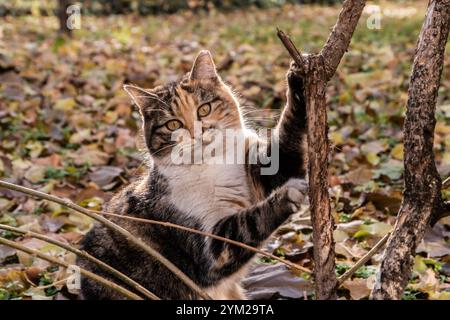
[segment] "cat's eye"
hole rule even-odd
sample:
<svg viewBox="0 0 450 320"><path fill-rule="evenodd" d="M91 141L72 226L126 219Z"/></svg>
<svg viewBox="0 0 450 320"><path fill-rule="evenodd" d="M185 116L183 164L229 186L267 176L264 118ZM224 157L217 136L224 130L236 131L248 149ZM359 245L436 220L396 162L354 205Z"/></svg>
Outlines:
<svg viewBox="0 0 450 320"><path fill-rule="evenodd" d="M211 110L211 104L209 103L205 103L207 104L204 104L199 107L197 112L199 117L204 117L210 114Z"/></svg>
<svg viewBox="0 0 450 320"><path fill-rule="evenodd" d="M174 131L181 128L182 127L182 123L178 120L171 120L167 122L166 123L165 125L169 130Z"/></svg>

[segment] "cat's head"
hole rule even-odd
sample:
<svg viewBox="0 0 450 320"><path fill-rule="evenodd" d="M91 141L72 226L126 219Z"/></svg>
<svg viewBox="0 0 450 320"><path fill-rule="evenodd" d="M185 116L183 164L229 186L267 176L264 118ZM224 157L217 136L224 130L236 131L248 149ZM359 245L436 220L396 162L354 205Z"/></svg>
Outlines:
<svg viewBox="0 0 450 320"><path fill-rule="evenodd" d="M163 158L172 152L172 148L177 144L173 140L174 132L181 129L193 139L201 126L202 133L213 130L235 129L239 130L243 128L243 123L238 102L232 93L231 89L223 82L218 74L210 52L203 49L197 56L190 72L183 79L178 82L171 83L151 89L144 89L130 85L124 85L125 89L139 108L143 121L143 131L146 145L153 158Z"/></svg>

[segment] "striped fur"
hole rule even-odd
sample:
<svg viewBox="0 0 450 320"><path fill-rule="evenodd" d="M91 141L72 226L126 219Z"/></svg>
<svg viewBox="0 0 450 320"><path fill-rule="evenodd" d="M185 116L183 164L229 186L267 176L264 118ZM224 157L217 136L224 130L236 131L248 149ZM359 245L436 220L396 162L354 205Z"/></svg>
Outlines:
<svg viewBox="0 0 450 320"><path fill-rule="evenodd" d="M229 88L221 80L217 74L210 53L203 50L197 58L189 75L179 82L148 90L130 86L125 87L141 111L145 140L152 160L148 173L115 195L105 210L131 216L166 221L209 232L258 247L293 213L297 211L306 191L305 176L304 142L306 114L302 80L297 76L292 65L288 75L288 101L276 130L279 139L280 169L274 176L260 176L261 164L190 164L174 165L170 160L173 144L170 131L164 124L172 120L179 120L194 140L194 122L200 120L203 132L210 130L241 129L246 133L239 105ZM191 233L161 226L137 223L126 220L113 219L118 223L151 245L176 265L215 299L244 299L245 295L239 284L254 254L239 247ZM97 224L82 241L82 248L128 275L164 299L196 299L199 297L156 261L134 247L119 235ZM116 293L88 279L82 278L82 296L87 299L122 299ZM87 261L79 260L80 265L106 277L110 277ZM210 103L210 113L203 117L199 117L199 106ZM246 139L249 145L258 140L249 134ZM269 150L275 146L268 144Z"/></svg>

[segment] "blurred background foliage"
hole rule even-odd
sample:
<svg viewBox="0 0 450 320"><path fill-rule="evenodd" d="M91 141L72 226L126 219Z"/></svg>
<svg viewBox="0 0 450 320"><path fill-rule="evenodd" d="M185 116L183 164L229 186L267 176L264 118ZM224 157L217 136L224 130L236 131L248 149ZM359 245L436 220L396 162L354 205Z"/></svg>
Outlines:
<svg viewBox="0 0 450 320"><path fill-rule="evenodd" d="M174 13L180 10L207 11L216 10L230 10L250 7L263 8L268 8L276 6L281 6L288 3L293 4L319 4L328 5L342 2L342 0L169 0L171 1L163 0L79 0L72 3L81 3L85 14L105 15L114 14L118 14L137 13L141 15L168 13ZM11 15L25 15L34 13L44 15L52 15L55 11L58 5L58 0L41 1L39 0L0 0L0 16Z"/></svg>

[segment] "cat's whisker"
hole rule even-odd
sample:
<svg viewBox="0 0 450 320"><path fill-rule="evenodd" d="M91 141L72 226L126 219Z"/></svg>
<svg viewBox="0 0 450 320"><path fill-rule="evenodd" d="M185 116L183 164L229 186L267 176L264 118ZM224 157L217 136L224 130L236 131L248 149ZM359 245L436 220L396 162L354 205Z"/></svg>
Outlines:
<svg viewBox="0 0 450 320"><path fill-rule="evenodd" d="M153 112L158 111L163 112L167 112L167 110L161 109L152 109L150 110L146 110L146 112Z"/></svg>
<svg viewBox="0 0 450 320"><path fill-rule="evenodd" d="M244 111L243 114L245 116L249 114L258 112L263 113L279 113L283 112L279 109L272 109L268 110L262 109L256 109L254 110Z"/></svg>
<svg viewBox="0 0 450 320"><path fill-rule="evenodd" d="M244 119L249 120L261 120L272 121L277 119L273 119L265 117L247 117Z"/></svg>
<svg viewBox="0 0 450 320"><path fill-rule="evenodd" d="M167 102L161 99L155 94L148 92L147 92L148 93L147 95L135 96L138 98L148 98L156 100L168 107L170 109L171 107Z"/></svg>
<svg viewBox="0 0 450 320"><path fill-rule="evenodd" d="M177 145L177 143L172 143L174 144L171 144L167 146L163 147L159 149L154 153L152 154L153 156L168 148L169 148L173 147Z"/></svg>

